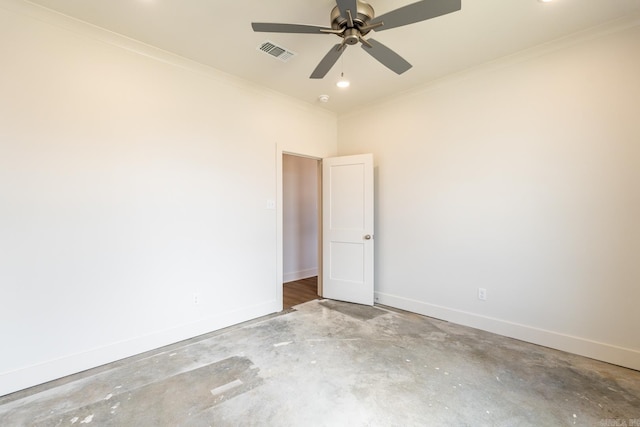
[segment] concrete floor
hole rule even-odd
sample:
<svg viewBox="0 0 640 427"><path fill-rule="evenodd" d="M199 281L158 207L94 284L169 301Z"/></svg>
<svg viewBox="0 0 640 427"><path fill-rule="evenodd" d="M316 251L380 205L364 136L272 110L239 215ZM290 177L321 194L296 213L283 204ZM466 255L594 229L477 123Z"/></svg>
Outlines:
<svg viewBox="0 0 640 427"><path fill-rule="evenodd" d="M300 304L295 311L264 318L0 398L0 426L238 426L431 426L435 425L478 426L640 426L640 372L404 312L378 307L366 307L326 300Z"/></svg>

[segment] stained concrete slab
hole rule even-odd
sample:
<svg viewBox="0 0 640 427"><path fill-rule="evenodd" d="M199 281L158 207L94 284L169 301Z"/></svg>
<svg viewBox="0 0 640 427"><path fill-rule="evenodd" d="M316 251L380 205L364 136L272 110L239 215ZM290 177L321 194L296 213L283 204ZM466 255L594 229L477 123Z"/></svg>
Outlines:
<svg viewBox="0 0 640 427"><path fill-rule="evenodd" d="M132 426L245 426L377 426L448 425L491 426L571 426L640 425L640 376L639 372L437 320L383 307L366 307L326 300L303 303L292 311L240 325L15 394L0 398L0 426Z"/></svg>

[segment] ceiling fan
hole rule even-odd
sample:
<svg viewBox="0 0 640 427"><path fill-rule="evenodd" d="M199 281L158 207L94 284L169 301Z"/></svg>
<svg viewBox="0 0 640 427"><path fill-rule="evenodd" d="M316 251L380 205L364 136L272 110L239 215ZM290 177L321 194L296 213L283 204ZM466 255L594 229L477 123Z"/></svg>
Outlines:
<svg viewBox="0 0 640 427"><path fill-rule="evenodd" d="M354 45L360 42L363 50L391 70L400 75L413 66L391 49L376 40L363 38L371 31L382 31L422 21L457 11L461 9L461 0L424 0L395 9L376 18L373 6L361 0L336 0L337 5L331 11L331 27L325 27L301 24L273 23L264 23L256 22L252 23L252 27L255 32L290 33L311 34L334 34L342 38L342 42L334 45L320 62L309 78L320 79L324 77L338 60L348 45Z"/></svg>

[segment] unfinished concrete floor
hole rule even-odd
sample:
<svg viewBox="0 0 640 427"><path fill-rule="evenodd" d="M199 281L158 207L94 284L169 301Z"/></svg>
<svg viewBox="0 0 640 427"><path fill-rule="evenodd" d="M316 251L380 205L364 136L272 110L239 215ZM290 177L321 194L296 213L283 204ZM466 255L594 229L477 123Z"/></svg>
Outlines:
<svg viewBox="0 0 640 427"><path fill-rule="evenodd" d="M436 425L477 426L640 426L640 372L623 368L421 316L380 307L367 307L326 300L301 304L294 311L261 319L0 398L0 426L239 426L432 426Z"/></svg>

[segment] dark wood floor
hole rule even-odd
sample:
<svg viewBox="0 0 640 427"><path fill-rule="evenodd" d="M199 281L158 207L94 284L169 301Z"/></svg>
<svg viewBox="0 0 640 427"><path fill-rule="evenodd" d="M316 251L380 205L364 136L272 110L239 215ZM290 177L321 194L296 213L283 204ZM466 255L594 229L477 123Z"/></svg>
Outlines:
<svg viewBox="0 0 640 427"><path fill-rule="evenodd" d="M320 298L317 294L317 277L311 277L283 284L283 309L288 309L293 306L316 299Z"/></svg>

